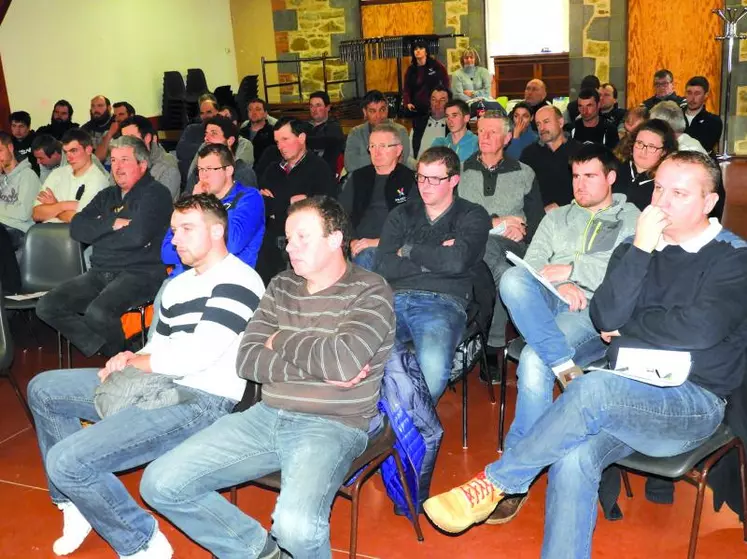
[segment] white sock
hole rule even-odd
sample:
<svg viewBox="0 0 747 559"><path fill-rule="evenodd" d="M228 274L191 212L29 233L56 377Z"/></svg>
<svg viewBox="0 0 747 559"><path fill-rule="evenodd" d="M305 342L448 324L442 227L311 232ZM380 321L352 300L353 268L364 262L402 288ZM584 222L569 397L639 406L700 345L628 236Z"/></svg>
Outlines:
<svg viewBox="0 0 747 559"><path fill-rule="evenodd" d="M119 555L120 559L171 559L173 556L173 548L165 537L157 527L156 530L145 548L132 555Z"/></svg>
<svg viewBox="0 0 747 559"><path fill-rule="evenodd" d="M76 506L71 502L66 502L57 505L63 514L63 535L54 542L53 547L53 552L57 555L67 555L77 550L91 531L91 526Z"/></svg>
<svg viewBox="0 0 747 559"><path fill-rule="evenodd" d="M555 366L551 368L554 374L558 374L568 370L569 369L575 366L576 366L573 360L571 359L559 365Z"/></svg>

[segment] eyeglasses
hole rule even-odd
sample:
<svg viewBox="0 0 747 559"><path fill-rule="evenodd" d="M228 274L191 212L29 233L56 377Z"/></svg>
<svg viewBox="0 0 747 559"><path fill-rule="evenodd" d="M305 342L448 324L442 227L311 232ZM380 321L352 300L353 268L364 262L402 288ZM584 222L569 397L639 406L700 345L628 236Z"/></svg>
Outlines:
<svg viewBox="0 0 747 559"><path fill-rule="evenodd" d="M224 169L228 166L226 165L222 165L224 166L216 167L196 167L198 175L201 173L205 173L212 172L219 170Z"/></svg>
<svg viewBox="0 0 747 559"><path fill-rule="evenodd" d="M663 150L663 146L656 146L652 144L646 144L639 140L634 141L634 146L645 153L647 153L650 151L654 154L661 150Z"/></svg>
<svg viewBox="0 0 747 559"><path fill-rule="evenodd" d="M394 144L370 144L368 147L369 152L374 150L377 149L382 150L388 148L399 146L402 144L396 143Z"/></svg>
<svg viewBox="0 0 747 559"><path fill-rule="evenodd" d="M434 186L438 185L445 180L449 179L453 175L448 175L444 177L426 176L419 173L415 173L415 177L417 182L422 184L427 181L429 185Z"/></svg>

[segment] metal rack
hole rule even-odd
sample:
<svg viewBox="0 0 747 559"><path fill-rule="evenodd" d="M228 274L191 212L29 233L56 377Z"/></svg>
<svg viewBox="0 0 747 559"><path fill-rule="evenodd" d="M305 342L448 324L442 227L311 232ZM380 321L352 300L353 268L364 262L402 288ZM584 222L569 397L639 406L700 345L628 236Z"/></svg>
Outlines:
<svg viewBox="0 0 747 559"><path fill-rule="evenodd" d="M262 74L264 89L264 99L268 100L268 89L287 86L297 86L299 101L303 101L303 90L301 80L301 63L321 62L323 75L324 91L327 92L329 85L349 83L355 82L356 98L360 97L358 76L359 72L359 64L354 61L344 59L340 56L332 56L324 55L320 57L299 58L288 60L266 60L264 56L261 57L262 69ZM295 64L298 79L293 81L268 85L265 64ZM328 60L342 60L345 62L353 62L354 77L342 80L327 80L327 67L326 65Z"/></svg>
<svg viewBox="0 0 747 559"><path fill-rule="evenodd" d="M724 42L724 48L725 52L723 57L726 61L726 66L724 69L722 61L722 73L726 73L726 80L724 104L721 110L721 116L724 124L723 133L722 153L718 155L718 159L723 160L727 160L731 158L728 152L728 143L729 117L731 93L732 72L735 40L740 41L747 39L747 35L738 33L737 28L738 23L747 13L747 7L741 7L733 8L713 9L712 12L720 17L724 22L724 34L721 36L716 36L715 40Z"/></svg>
<svg viewBox="0 0 747 559"><path fill-rule="evenodd" d="M464 34L446 34L410 35L366 38L339 42L340 59L356 63L369 60L396 59L397 69L398 93L402 95L402 58L410 55L412 44L418 41L426 42L429 52L434 56L438 54L440 39L464 37Z"/></svg>

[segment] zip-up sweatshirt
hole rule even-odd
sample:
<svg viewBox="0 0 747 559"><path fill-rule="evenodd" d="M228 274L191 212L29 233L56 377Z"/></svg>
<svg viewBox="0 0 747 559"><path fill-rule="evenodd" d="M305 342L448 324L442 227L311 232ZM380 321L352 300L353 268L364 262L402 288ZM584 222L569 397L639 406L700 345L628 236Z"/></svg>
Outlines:
<svg viewBox="0 0 747 559"><path fill-rule="evenodd" d="M609 207L593 212L578 205L575 201L550 212L541 222L524 257L527 262L538 271L546 264L573 264L573 269L569 281L574 283L585 292L587 298L591 297L603 279L613 251L623 240L634 234L639 211L633 204L626 202L625 195L613 194L613 202Z"/></svg>

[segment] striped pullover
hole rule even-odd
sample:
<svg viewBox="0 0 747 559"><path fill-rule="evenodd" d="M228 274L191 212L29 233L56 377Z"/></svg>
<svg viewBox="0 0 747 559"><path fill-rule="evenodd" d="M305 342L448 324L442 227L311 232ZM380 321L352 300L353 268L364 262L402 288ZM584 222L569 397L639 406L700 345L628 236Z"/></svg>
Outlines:
<svg viewBox="0 0 747 559"><path fill-rule="evenodd" d="M236 363L239 376L262 384L262 401L271 407L320 416L339 421L351 427L367 430L371 418L375 415L384 366L393 343L395 324L391 289L382 277L349 263L347 270L335 284L312 295L307 292L305 280L291 271L281 273L273 278L241 340ZM356 377L366 364L371 367L367 377L352 388L341 388L324 381L348 381ZM272 342L272 350L265 347L266 340L277 332Z"/></svg>
<svg viewBox="0 0 747 559"><path fill-rule="evenodd" d="M264 286L258 274L234 255L228 254L224 259L199 275L194 268L184 272L169 282L163 293L159 322L154 336L139 353L151 354L151 366L154 372L179 377L177 383L237 401L241 400L246 382L236 375L235 361L241 335L264 293Z"/></svg>

